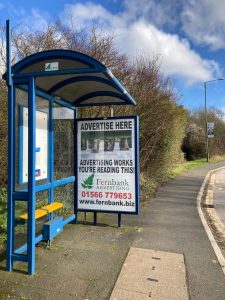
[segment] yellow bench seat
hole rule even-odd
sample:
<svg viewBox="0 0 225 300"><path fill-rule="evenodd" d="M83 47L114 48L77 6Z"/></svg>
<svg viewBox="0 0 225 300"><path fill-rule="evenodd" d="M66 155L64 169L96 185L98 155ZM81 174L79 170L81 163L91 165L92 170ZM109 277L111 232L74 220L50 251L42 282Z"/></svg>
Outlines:
<svg viewBox="0 0 225 300"><path fill-rule="evenodd" d="M47 205L40 208L36 210L35 211L35 219L38 219L46 215L59 209L63 207L63 203L58 202L54 202L52 203ZM19 216L19 218L26 220L28 220L28 214L26 213L24 214Z"/></svg>

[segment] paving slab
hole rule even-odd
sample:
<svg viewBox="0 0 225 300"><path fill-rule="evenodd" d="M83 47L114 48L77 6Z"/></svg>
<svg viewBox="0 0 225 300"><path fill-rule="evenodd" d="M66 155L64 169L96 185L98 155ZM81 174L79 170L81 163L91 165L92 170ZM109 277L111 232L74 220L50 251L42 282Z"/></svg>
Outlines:
<svg viewBox="0 0 225 300"><path fill-rule="evenodd" d="M164 252L147 249L135 248L132 247L129 252L127 257L124 263L119 276L112 293L110 300L122 300L151 299L159 299L188 300L188 294L186 282L186 273L184 259L182 254Z"/></svg>

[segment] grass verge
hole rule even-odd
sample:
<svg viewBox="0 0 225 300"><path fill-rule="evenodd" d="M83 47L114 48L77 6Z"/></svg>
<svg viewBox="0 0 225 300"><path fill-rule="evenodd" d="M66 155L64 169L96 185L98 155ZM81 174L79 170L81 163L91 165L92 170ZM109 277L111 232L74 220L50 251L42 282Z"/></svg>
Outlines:
<svg viewBox="0 0 225 300"><path fill-rule="evenodd" d="M186 171L195 167L199 167L207 164L206 160L202 159L199 160L191 161L181 163L176 165L176 166L172 171L171 173L172 177L175 177L180 174Z"/></svg>
<svg viewBox="0 0 225 300"><path fill-rule="evenodd" d="M173 178L182 173L188 170L196 167L200 167L205 165L209 163L206 162L206 159L198 159L200 160L188 161L176 165L176 167L172 170L171 175ZM211 164L212 163L216 163L221 161L225 161L225 156L216 156L210 159Z"/></svg>

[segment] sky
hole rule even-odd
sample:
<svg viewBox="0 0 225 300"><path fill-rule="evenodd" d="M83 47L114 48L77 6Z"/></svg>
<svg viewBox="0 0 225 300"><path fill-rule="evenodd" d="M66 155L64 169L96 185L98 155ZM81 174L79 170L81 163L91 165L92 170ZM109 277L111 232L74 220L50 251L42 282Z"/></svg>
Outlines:
<svg viewBox="0 0 225 300"><path fill-rule="evenodd" d="M0 1L0 19L3 24L9 18L13 26L22 21L26 23L28 27L37 29L42 27L58 18L65 24L68 19L68 15L72 16L75 23L81 29L94 23L99 25L107 34L114 34L116 45L121 53L126 53L131 61L140 54L152 58L159 55L163 74L171 77L175 88L181 96L179 103L191 110L204 106L204 82L220 78L225 76L225 19L224 15L225 9L225 1L217 0L94 0L87 1L63 0L41 0L37 1L25 0ZM225 111L225 80L207 82L207 107L211 106Z"/></svg>

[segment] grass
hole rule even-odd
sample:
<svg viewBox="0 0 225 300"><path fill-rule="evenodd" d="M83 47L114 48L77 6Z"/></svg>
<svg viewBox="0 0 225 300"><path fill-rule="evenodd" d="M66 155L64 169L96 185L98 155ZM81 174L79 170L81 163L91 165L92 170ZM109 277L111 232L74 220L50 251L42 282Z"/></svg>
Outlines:
<svg viewBox="0 0 225 300"><path fill-rule="evenodd" d="M1 187L3 188L0 188L0 250L1 248L1 244L2 244L6 241L7 223L7 190L5 187Z"/></svg>
<svg viewBox="0 0 225 300"><path fill-rule="evenodd" d="M175 177L180 174L188 170L196 167L200 167L208 164L206 161L206 159L198 159L200 160L188 161L184 162L176 165L176 166L172 171L171 173L172 177ZM225 156L217 156L210 159L211 164L212 163L216 163L221 161L225 161Z"/></svg>
<svg viewBox="0 0 225 300"><path fill-rule="evenodd" d="M183 163L177 164L175 168L173 169L171 173L172 173L172 177L174 177L184 172L185 171L186 171L195 167L199 167L207 164L206 160L204 159L199 159L201 160L188 161Z"/></svg>

